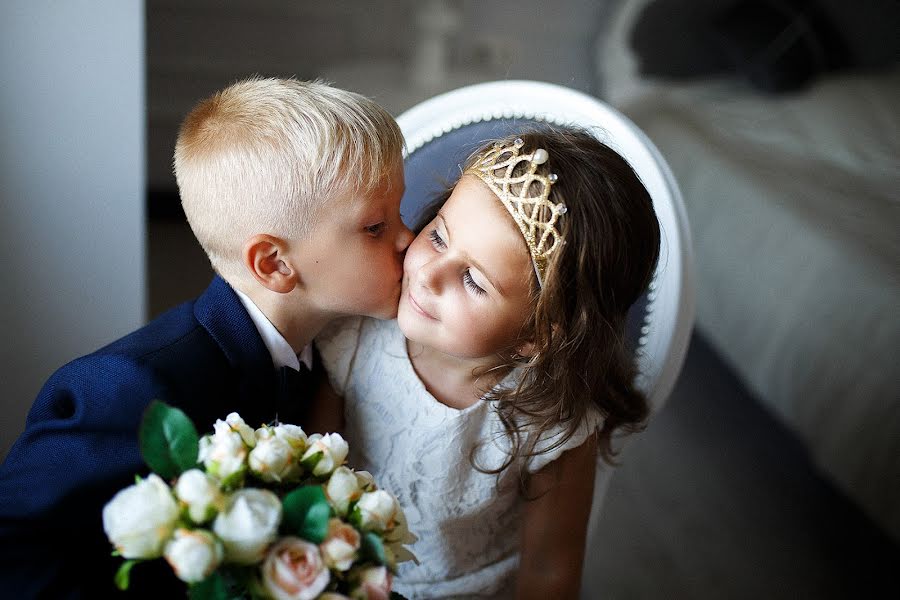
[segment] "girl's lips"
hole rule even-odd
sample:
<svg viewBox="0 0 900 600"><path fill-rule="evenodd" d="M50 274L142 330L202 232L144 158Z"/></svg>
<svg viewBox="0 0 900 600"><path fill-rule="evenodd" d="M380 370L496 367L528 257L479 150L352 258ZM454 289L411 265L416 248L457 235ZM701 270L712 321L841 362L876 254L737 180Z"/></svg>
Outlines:
<svg viewBox="0 0 900 600"><path fill-rule="evenodd" d="M431 314L421 307L421 306L415 299L408 290L407 296L411 306L413 307L415 311L419 313L423 316L427 318L433 320L437 320Z"/></svg>

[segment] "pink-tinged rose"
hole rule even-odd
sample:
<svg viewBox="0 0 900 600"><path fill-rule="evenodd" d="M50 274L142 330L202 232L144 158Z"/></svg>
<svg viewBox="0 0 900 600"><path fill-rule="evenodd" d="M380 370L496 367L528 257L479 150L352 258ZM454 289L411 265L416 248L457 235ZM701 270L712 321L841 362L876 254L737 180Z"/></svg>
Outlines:
<svg viewBox="0 0 900 600"><path fill-rule="evenodd" d="M328 530L325 540L319 545L324 561L328 567L341 571L345 571L349 569L356 558L361 539L356 529L338 519L329 519Z"/></svg>
<svg viewBox="0 0 900 600"><path fill-rule="evenodd" d="M262 579L264 588L276 600L313 600L323 591L330 581L330 574L324 563L316 545L295 537L284 537L270 548L262 565Z"/></svg>
<svg viewBox="0 0 900 600"><path fill-rule="evenodd" d="M357 585L351 593L352 600L389 600L392 584L392 576L386 567L381 566L379 567L370 567L360 570L357 574Z"/></svg>

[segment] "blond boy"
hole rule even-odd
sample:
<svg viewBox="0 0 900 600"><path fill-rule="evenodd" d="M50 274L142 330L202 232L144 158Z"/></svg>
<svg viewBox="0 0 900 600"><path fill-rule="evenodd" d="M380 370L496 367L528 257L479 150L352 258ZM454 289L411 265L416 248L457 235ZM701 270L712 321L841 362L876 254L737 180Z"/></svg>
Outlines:
<svg viewBox="0 0 900 600"><path fill-rule="evenodd" d="M102 505L144 470L135 434L145 406L157 398L182 408L201 428L235 410L255 426L275 419L303 425L313 383L301 373L316 366L309 342L327 322L344 314L394 318L401 286L403 252L413 237L400 220L399 205L403 193L402 136L393 118L369 99L319 83L284 79L252 79L236 83L198 104L185 119L176 144L175 169L185 215L218 276L198 299L172 309L141 329L58 370L43 388L30 411L25 428L0 470L0 589L16 590L20 597L105 597L113 592L114 563L100 521ZM131 588L136 594L165 597L184 590L167 569L152 563L135 568Z"/></svg>

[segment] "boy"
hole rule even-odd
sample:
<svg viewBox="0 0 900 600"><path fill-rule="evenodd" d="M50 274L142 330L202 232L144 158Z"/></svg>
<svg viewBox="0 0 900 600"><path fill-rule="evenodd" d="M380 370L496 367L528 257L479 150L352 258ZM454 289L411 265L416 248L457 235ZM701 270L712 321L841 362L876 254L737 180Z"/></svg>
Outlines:
<svg viewBox="0 0 900 600"><path fill-rule="evenodd" d="M136 433L145 406L157 398L184 410L201 431L235 410L253 427L277 419L310 427L303 414L312 397L312 382L290 385L313 359L310 341L334 317L357 314L393 319L399 299L403 253L413 237L400 220L399 205L403 193L402 136L392 116L366 98L315 82L278 79L249 79L235 84L197 105L182 124L175 150L175 172L187 220L218 275L200 298L175 308L130 335L57 371L42 389L29 414L25 430L0 469L0 589L20 597L106 597L114 592L112 577L120 559L112 560L101 522L102 505L146 469L140 456ZM168 597L184 588L160 561L134 568L131 588L136 596Z"/></svg>

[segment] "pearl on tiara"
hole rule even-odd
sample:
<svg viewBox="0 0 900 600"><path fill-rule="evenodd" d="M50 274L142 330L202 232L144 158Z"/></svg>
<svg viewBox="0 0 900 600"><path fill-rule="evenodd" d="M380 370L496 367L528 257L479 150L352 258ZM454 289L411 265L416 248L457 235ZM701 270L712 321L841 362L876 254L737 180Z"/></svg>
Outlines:
<svg viewBox="0 0 900 600"><path fill-rule="evenodd" d="M536 173L537 167L549 161L549 153L541 147L530 154L519 154L524 142L521 138L515 138L511 145L494 144L492 148L478 155L464 174L471 174L482 180L498 198L513 218L522 234L529 249L539 285L543 284L543 276L552 253L565 241L555 226L559 216L567 212L567 207L562 203L555 203L549 200L550 188L559 179L555 173L545 176ZM524 173L514 174L521 163L528 165Z"/></svg>

